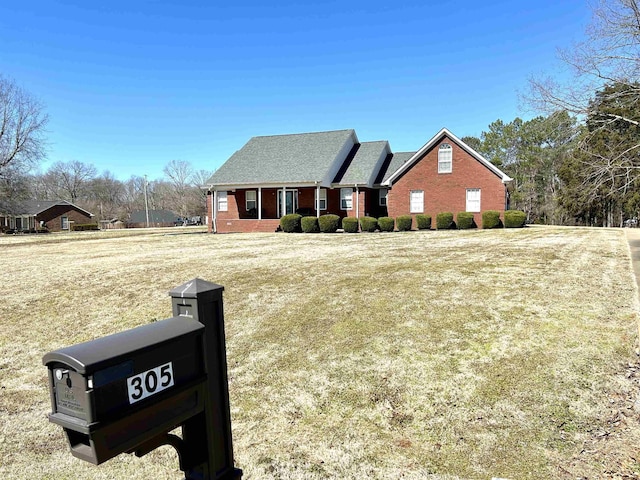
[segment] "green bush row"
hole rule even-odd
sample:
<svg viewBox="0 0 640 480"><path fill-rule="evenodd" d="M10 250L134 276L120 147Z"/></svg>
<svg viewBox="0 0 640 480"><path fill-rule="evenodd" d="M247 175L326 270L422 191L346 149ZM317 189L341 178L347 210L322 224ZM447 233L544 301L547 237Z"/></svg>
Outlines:
<svg viewBox="0 0 640 480"><path fill-rule="evenodd" d="M76 231L95 231L99 230L99 228L98 224L94 223L90 224L74 224L71 226L71 230Z"/></svg>
<svg viewBox="0 0 640 480"><path fill-rule="evenodd" d="M411 231L414 218L410 215L401 215L396 218L386 217L375 218L366 216L360 218L359 222L355 217L345 217L341 219L338 215L329 214L318 217L295 214L287 214L280 219L280 226L283 231L289 233L298 232L313 233L317 232L328 233L334 233L341 227L347 233L358 233L358 227L365 232L373 232L378 230L382 232L403 231ZM509 210L504 213L504 225L501 219L499 211L489 210L482 213L482 229L503 228L523 228L526 222L526 214L518 210ZM450 212L441 212L436 217L436 226L437 230L456 229L472 229L477 227L473 213L467 212L459 212L454 221L454 214ZM416 214L416 225L419 230L430 230L432 225L432 216L423 214ZM90 230L97 229L97 225L93 224L86 225L74 225L74 230Z"/></svg>
<svg viewBox="0 0 640 480"><path fill-rule="evenodd" d="M504 224L500 217L500 213L497 211L493 211L485 211L482 215L483 229L500 228L523 228L526 222L526 216L525 212L518 210L508 210L504 212Z"/></svg>

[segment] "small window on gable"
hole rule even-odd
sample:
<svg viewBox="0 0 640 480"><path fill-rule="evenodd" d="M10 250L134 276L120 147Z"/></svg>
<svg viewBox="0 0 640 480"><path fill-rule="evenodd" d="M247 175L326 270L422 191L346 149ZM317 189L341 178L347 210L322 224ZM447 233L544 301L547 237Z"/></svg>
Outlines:
<svg viewBox="0 0 640 480"><path fill-rule="evenodd" d="M344 210L352 210L353 190L352 188L341 188L340 194L341 200L341 209Z"/></svg>
<svg viewBox="0 0 640 480"><path fill-rule="evenodd" d="M219 191L218 194L218 211L226 211L228 210L227 191Z"/></svg>
<svg viewBox="0 0 640 480"><path fill-rule="evenodd" d="M246 210L249 211L252 209L256 209L257 207L257 192L254 190L248 190L250 191L246 191L245 196Z"/></svg>
<svg viewBox="0 0 640 480"><path fill-rule="evenodd" d="M410 213L424 213L424 191L420 190L415 190L410 192Z"/></svg>
<svg viewBox="0 0 640 480"><path fill-rule="evenodd" d="M452 149L451 145L447 143L444 143L440 145L438 153L438 173L452 173Z"/></svg>
<svg viewBox="0 0 640 480"><path fill-rule="evenodd" d="M320 189L319 192L319 210L326 210L327 208L327 190L325 189ZM316 203L315 206L317 206L318 202L318 190L316 190L315 199Z"/></svg>
<svg viewBox="0 0 640 480"><path fill-rule="evenodd" d="M380 189L379 192L379 206L387 206L387 201L388 189Z"/></svg>

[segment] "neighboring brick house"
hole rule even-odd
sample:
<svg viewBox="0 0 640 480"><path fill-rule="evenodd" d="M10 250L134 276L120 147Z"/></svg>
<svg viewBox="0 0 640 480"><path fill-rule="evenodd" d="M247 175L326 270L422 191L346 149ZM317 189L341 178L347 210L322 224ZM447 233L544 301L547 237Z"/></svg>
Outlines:
<svg viewBox="0 0 640 480"><path fill-rule="evenodd" d="M0 215L0 227L4 230L27 231L33 231L39 228L44 227L53 232L72 229L73 224L89 224L95 222L91 219L94 215L87 211L67 201L46 201L33 200L24 202L15 210L20 213L10 215L6 214Z"/></svg>
<svg viewBox="0 0 640 480"><path fill-rule="evenodd" d="M417 152L392 153L388 141L359 142L354 130L346 130L260 137L254 137L222 165L207 182L209 230L215 232L272 232L278 228L280 216L296 212L308 215L336 214L342 217L380 216L425 213L434 216L438 213L468 211L476 213L476 224L481 225L481 212L487 210L504 211L508 206L508 187L510 178L446 129L442 129Z"/></svg>

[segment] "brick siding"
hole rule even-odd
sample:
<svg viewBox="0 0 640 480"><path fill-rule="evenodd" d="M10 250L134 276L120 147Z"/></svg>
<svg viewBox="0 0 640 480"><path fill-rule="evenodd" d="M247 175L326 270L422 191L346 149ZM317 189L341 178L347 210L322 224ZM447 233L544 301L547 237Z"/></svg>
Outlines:
<svg viewBox="0 0 640 480"><path fill-rule="evenodd" d="M422 190L424 194L424 213L432 216L434 225L436 214L444 212L452 212L456 218L458 213L466 211L466 190L477 188L481 190L480 213L474 213L476 224L481 227L481 212L488 210L496 210L503 213L505 208L506 187L498 176L464 150L449 138L445 137L439 142L400 177L393 184L388 194L388 208L389 216L394 217L410 213L410 191L415 190ZM438 148L443 143L449 143L452 147L452 173L438 174Z"/></svg>

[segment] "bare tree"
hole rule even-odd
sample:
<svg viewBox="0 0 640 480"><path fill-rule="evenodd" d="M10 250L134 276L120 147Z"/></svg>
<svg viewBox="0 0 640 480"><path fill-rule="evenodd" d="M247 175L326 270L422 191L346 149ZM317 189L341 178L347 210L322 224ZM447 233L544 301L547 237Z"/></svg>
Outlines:
<svg viewBox="0 0 640 480"><path fill-rule="evenodd" d="M33 97L10 80L0 76L0 212L17 213L21 200L28 198L27 177L27 172L45 156L45 148L44 131L48 118L39 102Z"/></svg>
<svg viewBox="0 0 640 480"><path fill-rule="evenodd" d="M85 194L89 184L94 178L96 174L96 169L93 165L83 163L79 161L72 161L68 162L57 162L50 167L45 176L50 189L58 196L75 203L78 199Z"/></svg>
<svg viewBox="0 0 640 480"><path fill-rule="evenodd" d="M593 19L586 32L586 39L570 48L559 50L560 58L571 74L571 80L565 84L559 82L550 77L542 78L535 78L530 81L531 93L526 99L534 108L551 113L558 110L564 110L580 116L586 116L593 113L595 94L606 86L615 84L627 86L624 97L618 97L618 100L638 105L640 98L640 28L640 7L637 0L599 0L593 8ZM603 128L607 126L607 122L624 121L638 126L637 120L612 114L601 119Z"/></svg>
<svg viewBox="0 0 640 480"><path fill-rule="evenodd" d="M547 111L565 110L576 115L583 121L584 129L574 152L575 158L572 168L581 178L580 190L586 194L589 204L597 202L604 205L605 214L599 216L612 218L614 209L621 210L620 204L629 192L637 189L640 171L640 138L638 131L640 124L640 7L637 0L598 0L593 7L593 17L584 41L560 52L560 58L571 74L570 80L564 84L550 78L530 80L531 93L527 100L535 108Z"/></svg>
<svg viewBox="0 0 640 480"><path fill-rule="evenodd" d="M124 187L123 183L116 179L112 173L106 171L101 175L92 179L87 186L87 197L86 201L91 210L99 212L99 216L100 220L111 219L120 215L123 211L124 197Z"/></svg>
<svg viewBox="0 0 640 480"><path fill-rule="evenodd" d="M12 163L30 167L45 156L45 142L44 138L45 128L49 117L44 113L42 105L32 96L12 81L0 76L0 176L6 175L8 165Z"/></svg>
<svg viewBox="0 0 640 480"><path fill-rule="evenodd" d="M168 196L174 210L182 216L185 217L189 215L189 198L191 195L191 190L193 178L193 168L189 162L181 160L172 160L164 167L163 172L168 180L171 187Z"/></svg>
<svg viewBox="0 0 640 480"><path fill-rule="evenodd" d="M127 218L134 210L141 210L145 208L144 193L146 181L144 177L136 176L131 176L123 185L123 218Z"/></svg>

